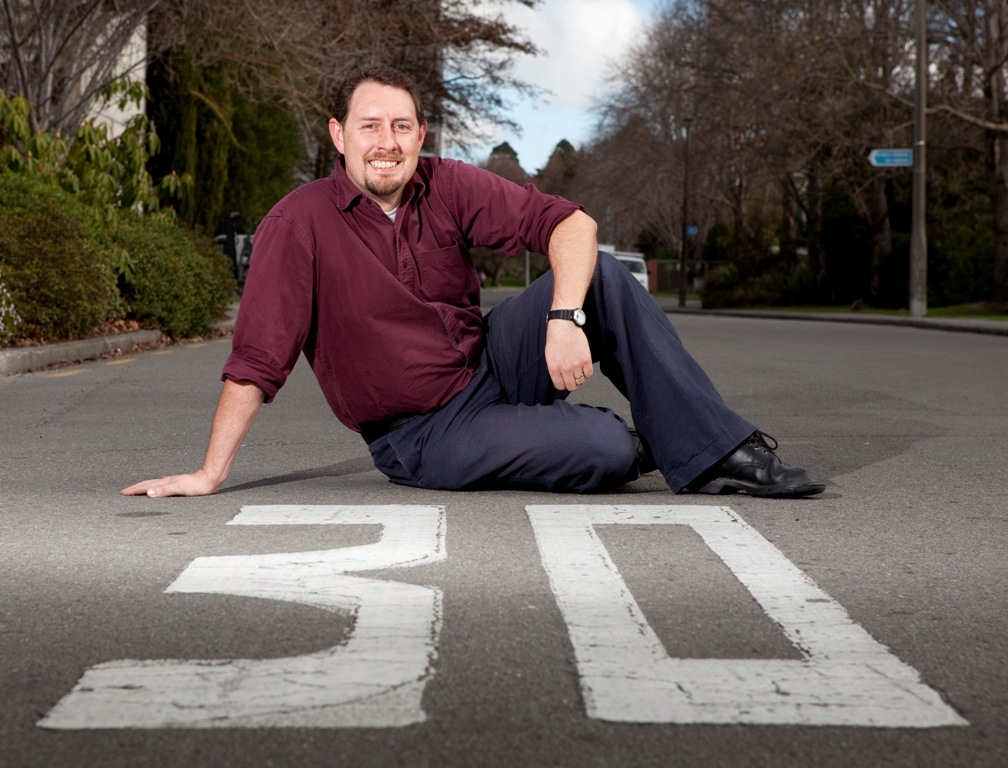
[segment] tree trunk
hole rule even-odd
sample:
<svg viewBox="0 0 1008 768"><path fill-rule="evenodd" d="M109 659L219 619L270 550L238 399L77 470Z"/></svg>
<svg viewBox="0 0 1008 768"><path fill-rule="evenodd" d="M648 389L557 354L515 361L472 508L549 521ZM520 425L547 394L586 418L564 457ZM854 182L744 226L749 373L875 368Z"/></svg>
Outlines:
<svg viewBox="0 0 1008 768"><path fill-rule="evenodd" d="M1003 306L1008 303L1008 136L1002 133L988 132L987 137L989 173L994 235L994 263L991 299L995 304Z"/></svg>
<svg viewBox="0 0 1008 768"><path fill-rule="evenodd" d="M796 245L797 231L795 207L794 187L786 174L781 180L781 216L779 242L781 263L792 266L797 262L797 250Z"/></svg>
<svg viewBox="0 0 1008 768"><path fill-rule="evenodd" d="M822 246L822 230L823 224L822 195L819 176L815 170L809 170L807 181L807 203L806 207L808 238L808 250L809 262L819 275L826 270L826 261Z"/></svg>
<svg viewBox="0 0 1008 768"><path fill-rule="evenodd" d="M873 299L878 297L882 287L881 278L881 265L892 253L892 239L891 222L889 212L888 182L883 176L877 176L872 182L869 201L869 216L872 229L870 245L870 294Z"/></svg>
<svg viewBox="0 0 1008 768"><path fill-rule="evenodd" d="M991 299L995 304L1004 305L1008 299L1008 214L1008 136L1002 131L988 131L986 135L993 225L994 253ZM1005 34L1004 24L1008 19L1008 2L1004 0L984 0L983 8L987 29L987 43L983 52L985 68L988 74L984 90L988 118L994 123L1003 122L1006 117L1005 90L1005 62L1008 55L1008 38Z"/></svg>

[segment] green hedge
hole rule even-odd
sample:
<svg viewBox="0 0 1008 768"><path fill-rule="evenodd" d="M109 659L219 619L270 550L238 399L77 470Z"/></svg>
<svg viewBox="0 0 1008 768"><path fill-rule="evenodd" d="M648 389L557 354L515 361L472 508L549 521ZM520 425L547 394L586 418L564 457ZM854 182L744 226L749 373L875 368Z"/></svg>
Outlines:
<svg viewBox="0 0 1008 768"><path fill-rule="evenodd" d="M131 274L120 279L121 292L133 315L142 323L155 325L174 337L191 337L205 334L222 315L235 294L234 278L228 260L210 239L195 233L185 231L176 225L161 219L126 214L121 219L113 236L114 242L130 255Z"/></svg>
<svg viewBox="0 0 1008 768"><path fill-rule="evenodd" d="M63 191L49 178L2 171L0 183L0 345L21 341L46 342L83 338L101 332L107 321L131 318L176 337L203 336L224 313L236 290L228 261L209 238L184 230L162 217L146 216L124 210L110 223L95 209L82 204L71 194Z"/></svg>
<svg viewBox="0 0 1008 768"><path fill-rule="evenodd" d="M87 208L78 204L73 197L42 180L4 173L0 175L0 272L19 321L11 330L7 340L57 341L84 337L95 333L108 321L121 315L123 311L112 266L103 256L96 217Z"/></svg>

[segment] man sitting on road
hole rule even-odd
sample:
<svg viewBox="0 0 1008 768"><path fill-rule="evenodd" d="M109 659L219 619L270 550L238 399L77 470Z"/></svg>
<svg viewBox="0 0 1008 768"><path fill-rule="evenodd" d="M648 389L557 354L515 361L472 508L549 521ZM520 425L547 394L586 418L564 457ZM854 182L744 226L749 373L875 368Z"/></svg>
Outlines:
<svg viewBox="0 0 1008 768"><path fill-rule="evenodd" d="M196 472L135 483L122 494L158 496L211 494L220 489L262 404L273 399L303 352L336 418L365 437L376 467L396 483L431 489L502 487L585 493L616 486L658 468L673 492L740 493L791 498L819 493L826 487L802 468L784 466L757 428L728 408L698 364L686 351L669 320L631 273L611 256L597 251L595 222L575 203L514 184L463 162L419 156L427 127L416 86L391 67L354 71L338 88L329 129L340 158L331 177L308 183L282 199L257 228L254 252L204 463ZM479 278L468 251L477 245L512 253L525 249L547 254L552 270L519 295L506 300L483 317L479 307ZM634 430L608 409L568 403L565 398L595 373L595 363L629 401Z"/></svg>

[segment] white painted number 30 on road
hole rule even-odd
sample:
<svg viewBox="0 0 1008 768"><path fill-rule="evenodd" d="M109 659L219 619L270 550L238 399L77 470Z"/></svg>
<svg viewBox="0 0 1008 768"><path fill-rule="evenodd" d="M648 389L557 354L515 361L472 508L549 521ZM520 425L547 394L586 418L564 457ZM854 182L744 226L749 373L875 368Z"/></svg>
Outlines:
<svg viewBox="0 0 1008 768"><path fill-rule="evenodd" d="M728 508L705 506L613 506L559 505L527 507L542 560L571 638L587 715L601 720L656 723L742 723L892 727L931 727L967 724L916 673L850 619L846 612L759 534ZM380 524L383 532L376 544L313 552L196 558L168 588L168 592L229 594L289 601L355 615L350 639L330 648L301 656L273 659L115 661L92 667L38 724L47 728L398 727L426 720L420 697L434 670L441 620L441 592L435 588L356 576L352 573L406 567L445 560L445 511L439 506L265 506L244 508L229 525ZM599 525L689 525L722 560L801 653L799 660L669 658L593 529Z"/></svg>

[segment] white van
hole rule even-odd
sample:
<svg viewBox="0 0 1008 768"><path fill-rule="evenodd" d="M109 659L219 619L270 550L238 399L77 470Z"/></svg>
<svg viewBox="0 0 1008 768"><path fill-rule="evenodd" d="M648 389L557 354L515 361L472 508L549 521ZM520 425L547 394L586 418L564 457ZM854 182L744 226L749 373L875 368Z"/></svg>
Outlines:
<svg viewBox="0 0 1008 768"><path fill-rule="evenodd" d="M645 261L642 255L623 252L615 252L614 254L618 260L626 266L634 275L644 288L649 290L649 277Z"/></svg>

